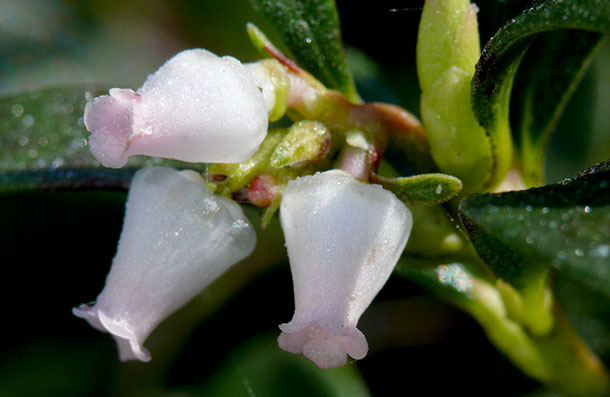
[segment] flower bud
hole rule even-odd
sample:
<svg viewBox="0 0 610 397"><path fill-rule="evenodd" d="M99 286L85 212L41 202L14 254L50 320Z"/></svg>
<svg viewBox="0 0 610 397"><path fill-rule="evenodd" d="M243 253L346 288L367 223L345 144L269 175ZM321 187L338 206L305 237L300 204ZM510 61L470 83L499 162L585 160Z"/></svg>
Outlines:
<svg viewBox="0 0 610 397"><path fill-rule="evenodd" d="M285 237L293 279L296 310L290 323L279 325L282 332L278 339L280 348L293 353L301 353L321 368L330 368L346 364L347 354L356 359L364 358L368 350L368 345L364 336L356 327L359 318L388 279L407 242L412 225L412 218L409 209L391 193L380 186L361 182L343 171L334 170L303 177L290 182L285 190L280 209L280 218Z"/></svg>
<svg viewBox="0 0 610 397"><path fill-rule="evenodd" d="M193 162L234 163L244 161L252 155L266 136L268 121L268 113L263 95L247 69L236 59L226 56L221 58L203 49L190 49L177 54L147 79L143 86L135 92L129 89L111 89L108 95L98 97L86 105L84 117L85 125L92 134L89 139L90 149L95 158L107 167L118 168L124 166L131 155L148 155Z"/></svg>
<svg viewBox="0 0 610 397"><path fill-rule="evenodd" d="M104 288L93 305L84 304L72 310L74 314L85 319L96 329L112 333L118 343L121 361L136 359L150 361L150 353L141 345L158 324L198 294L232 265L249 255L254 248L256 241L254 230L238 205L227 198L214 196L207 188L200 175L192 171L179 172L170 168L154 167L138 171L133 179L126 206L125 221L114 260Z"/></svg>

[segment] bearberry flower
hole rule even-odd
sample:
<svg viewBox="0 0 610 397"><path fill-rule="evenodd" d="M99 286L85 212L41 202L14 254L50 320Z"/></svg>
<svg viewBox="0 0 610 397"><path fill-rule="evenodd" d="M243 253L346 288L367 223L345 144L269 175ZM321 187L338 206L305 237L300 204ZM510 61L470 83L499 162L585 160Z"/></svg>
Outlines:
<svg viewBox="0 0 610 397"><path fill-rule="evenodd" d="M239 61L229 56L221 57L202 49L190 49L177 54L146 80L142 87L137 90L114 88L86 105L84 117L85 125L92 134L89 139L90 151L106 167L119 168L125 165L131 155L148 155L193 162L232 163L247 160L257 149L267 134L269 106L274 107L272 96L264 97L259 74L255 79Z"/></svg>
<svg viewBox="0 0 610 397"><path fill-rule="evenodd" d="M407 207L390 192L377 185L372 185L359 181L343 171L333 170L311 176L302 177L290 182L285 190L280 209L280 217L290 261L293 281L296 310L290 323L279 325L282 332L278 339L280 348L293 353L302 353L322 369L345 365L348 355L355 359L362 359L368 351L368 345L364 336L356 327L359 318L388 279L407 242L412 225L412 216Z"/></svg>
<svg viewBox="0 0 610 397"><path fill-rule="evenodd" d="M254 230L238 205L229 199L215 196L208 189L200 175L193 171L178 171L168 168L154 167L138 171L134 177L129 193L124 224L114 260L104 288L93 305L84 304L72 310L74 314L85 319L95 328L113 334L118 343L121 361L136 359L150 361L150 353L143 347L143 343L158 324L194 297L232 265L249 255L254 248L256 241Z"/></svg>

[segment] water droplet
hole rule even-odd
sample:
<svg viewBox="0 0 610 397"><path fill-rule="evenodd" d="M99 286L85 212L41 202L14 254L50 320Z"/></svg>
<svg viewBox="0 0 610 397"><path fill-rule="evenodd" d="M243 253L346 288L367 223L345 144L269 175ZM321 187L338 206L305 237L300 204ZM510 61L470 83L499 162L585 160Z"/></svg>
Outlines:
<svg viewBox="0 0 610 397"><path fill-rule="evenodd" d="M45 137L41 137L38 142L40 146L46 146L48 143L48 139Z"/></svg>
<svg viewBox="0 0 610 397"><path fill-rule="evenodd" d="M591 212L591 207L589 206L585 206L584 208L584 212L587 214Z"/></svg>
<svg viewBox="0 0 610 397"><path fill-rule="evenodd" d="M599 245L595 250L595 255L604 258L610 256L610 246L608 245Z"/></svg>
<svg viewBox="0 0 610 397"><path fill-rule="evenodd" d="M64 161L62 158L58 157L59 158L54 159L52 163L51 162L51 167L54 169L56 169L64 165Z"/></svg>
<svg viewBox="0 0 610 397"><path fill-rule="evenodd" d="M442 189L443 189L441 185L439 184L438 184L435 190L435 192L438 196L439 195L442 193Z"/></svg>
<svg viewBox="0 0 610 397"><path fill-rule="evenodd" d="M305 41L307 44L311 44L312 43L312 39L309 37L308 36L305 40Z"/></svg>
<svg viewBox="0 0 610 397"><path fill-rule="evenodd" d="M31 127L35 124L35 120L34 117L30 115L25 115L27 116L24 116L22 121L24 126L27 128Z"/></svg>
<svg viewBox="0 0 610 397"><path fill-rule="evenodd" d="M549 222L549 227L550 225L551 229L556 229L558 225L556 221L553 220Z"/></svg>
<svg viewBox="0 0 610 397"><path fill-rule="evenodd" d="M582 249L578 248L576 250L575 248L574 254L578 257L583 257L584 255L584 253Z"/></svg>
<svg viewBox="0 0 610 397"><path fill-rule="evenodd" d="M16 104L11 107L11 113L16 117L20 117L23 115L24 111L24 109L22 105L20 104Z"/></svg>
<svg viewBox="0 0 610 397"><path fill-rule="evenodd" d="M533 244L534 240L533 236L527 236L526 239L527 244Z"/></svg>
<svg viewBox="0 0 610 397"><path fill-rule="evenodd" d="M28 152L28 156L33 159L34 157L35 159L38 155L38 151L35 149L30 149Z"/></svg>
<svg viewBox="0 0 610 397"><path fill-rule="evenodd" d="M560 251L556 254L557 258L557 259L562 260L563 260L567 257L567 253L566 255L565 251L562 250Z"/></svg>
<svg viewBox="0 0 610 397"><path fill-rule="evenodd" d="M18 140L19 145L24 146L28 144L29 140L29 138L25 136L21 136Z"/></svg>
<svg viewBox="0 0 610 397"><path fill-rule="evenodd" d="M84 138L79 138L81 139L77 139L73 140L70 144L70 147L73 149L85 148L87 145L87 140Z"/></svg>
<svg viewBox="0 0 610 397"><path fill-rule="evenodd" d="M534 209L533 208L531 205L527 205L526 207L526 211L529 212L530 212Z"/></svg>
<svg viewBox="0 0 610 397"><path fill-rule="evenodd" d="M544 214L548 214L550 212L550 208L548 207L543 207L542 209L542 213Z"/></svg>

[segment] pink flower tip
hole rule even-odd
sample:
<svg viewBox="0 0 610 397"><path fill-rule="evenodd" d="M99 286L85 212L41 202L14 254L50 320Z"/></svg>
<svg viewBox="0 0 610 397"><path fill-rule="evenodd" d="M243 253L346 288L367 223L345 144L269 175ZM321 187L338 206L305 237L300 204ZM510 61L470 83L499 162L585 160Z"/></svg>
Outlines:
<svg viewBox="0 0 610 397"><path fill-rule="evenodd" d="M296 326L290 323L280 325L280 329L283 331L278 338L278 346L289 353L302 354L307 358L316 364L319 368L326 369L342 366L346 364L348 355L357 360L365 357L368 351L368 344L363 334L356 327L347 327L339 335L329 332L316 323L312 323L304 326Z"/></svg>

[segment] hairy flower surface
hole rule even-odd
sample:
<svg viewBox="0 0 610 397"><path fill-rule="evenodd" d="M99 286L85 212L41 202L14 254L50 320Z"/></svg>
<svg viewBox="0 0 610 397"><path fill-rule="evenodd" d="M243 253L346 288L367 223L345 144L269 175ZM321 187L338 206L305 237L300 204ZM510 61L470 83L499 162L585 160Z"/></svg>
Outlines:
<svg viewBox="0 0 610 397"><path fill-rule="evenodd" d="M264 96L259 88L261 76L255 79L239 61L229 56L221 57L202 49L192 49L178 53L147 79L143 86L136 91L129 89L111 89L108 95L98 97L86 105L84 119L86 127L92 134L89 139L90 149L95 158L107 167L119 168L125 165L131 155L148 155L193 162L232 163L244 161L252 155L266 136L268 124L268 111ZM273 106L271 99L267 98L268 105Z"/></svg>
<svg viewBox="0 0 610 397"><path fill-rule="evenodd" d="M412 225L412 216L407 207L390 192L379 186L361 182L343 171L334 170L303 177L290 182L285 190L280 209L280 218L286 241L294 285L295 313L290 323L279 325L282 332L278 340L280 348L293 353L302 353L321 368L330 368L346 364L347 354L356 359L364 358L368 350L368 345L364 336L356 327L359 318L388 279L407 242Z"/></svg>
<svg viewBox="0 0 610 397"><path fill-rule="evenodd" d="M121 360L138 359L144 361L150 360L150 353L141 345L158 324L194 297L231 266L251 253L256 243L254 230L238 205L229 199L215 196L208 189L200 175L193 171L177 171L169 168L153 167L138 171L133 179L126 206L126 214L117 252L103 290L93 305L84 304L72 310L74 314L87 320L94 328L112 333L118 342Z"/></svg>

